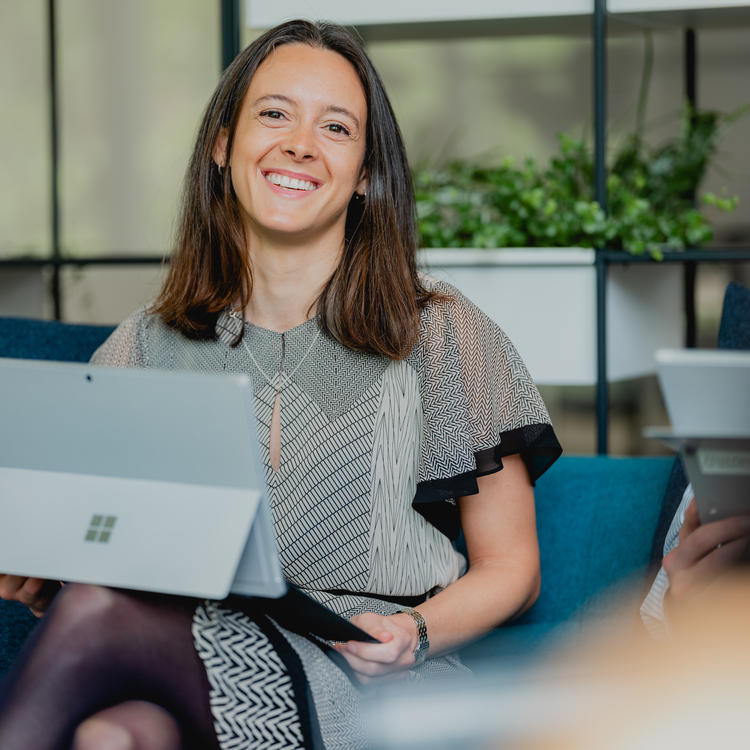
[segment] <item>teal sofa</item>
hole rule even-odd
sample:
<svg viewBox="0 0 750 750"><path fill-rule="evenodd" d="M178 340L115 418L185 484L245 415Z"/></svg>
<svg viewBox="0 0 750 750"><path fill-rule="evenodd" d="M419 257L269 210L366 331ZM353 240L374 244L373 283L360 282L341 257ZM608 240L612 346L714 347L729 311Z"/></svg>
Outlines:
<svg viewBox="0 0 750 750"><path fill-rule="evenodd" d="M464 657L474 667L493 659L519 656L530 652L549 639L550 634L562 628L567 631L603 614L602 593L623 592L633 599L633 613L637 613L637 601L632 592L642 590L648 568L659 562L654 539L673 462L671 458L563 457L538 481L536 495L543 584L538 601L523 617L467 648ZM0 356L84 362L113 329L106 326L76 325L16 318L0 318ZM0 673L6 670L37 620L20 604L0 601Z"/></svg>

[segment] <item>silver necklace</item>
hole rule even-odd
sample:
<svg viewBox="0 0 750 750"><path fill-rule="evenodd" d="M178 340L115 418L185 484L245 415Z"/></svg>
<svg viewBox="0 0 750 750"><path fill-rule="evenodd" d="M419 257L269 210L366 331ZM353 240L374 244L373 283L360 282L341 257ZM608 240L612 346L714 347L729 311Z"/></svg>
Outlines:
<svg viewBox="0 0 750 750"><path fill-rule="evenodd" d="M318 326L314 337L305 353L294 368L288 373L284 372L286 340L286 333L281 334L282 351L279 369L277 373L271 378L257 361L243 336L242 343L245 349L255 366L269 385L276 390L276 396L280 395L283 386L284 380L289 381L306 359L315 345L321 333L321 328ZM237 311L231 311L230 316L244 323L244 319Z"/></svg>

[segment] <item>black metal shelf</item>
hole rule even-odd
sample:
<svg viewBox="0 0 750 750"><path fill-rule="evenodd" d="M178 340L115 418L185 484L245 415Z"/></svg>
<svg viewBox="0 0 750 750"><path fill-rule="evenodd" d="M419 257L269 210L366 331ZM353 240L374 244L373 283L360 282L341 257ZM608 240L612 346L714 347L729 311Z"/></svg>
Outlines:
<svg viewBox="0 0 750 750"><path fill-rule="evenodd" d="M621 251L599 249L596 254L597 302L597 380L596 387L597 451L601 454L608 453L608 388L606 355L607 349L606 331L607 299L606 279L608 265L623 265L655 261L649 255L633 256ZM626 20L626 15L609 14L606 0L594 0L593 38L595 163L596 197L606 212L606 195L601 192L600 182L606 171L605 157L606 129L606 62L607 22L616 18ZM694 347L696 335L695 284L698 263L750 262L750 248L709 248L680 251L665 251L662 262L684 264L684 275L686 330L685 344ZM697 67L697 36L694 28L685 27L684 68L685 97L695 107L697 103L696 71ZM687 22L691 16L670 16L671 21ZM744 17L750 17L746 8Z"/></svg>
<svg viewBox="0 0 750 750"><path fill-rule="evenodd" d="M599 252L608 264L655 263L719 262L735 262L750 261L750 247L724 248L693 248L680 251L676 250L664 251L662 260L655 260L648 255L632 255L623 251L615 250L600 250Z"/></svg>
<svg viewBox="0 0 750 750"><path fill-rule="evenodd" d="M129 265L160 264L168 262L169 256L112 255L114 256L97 256L74 258L76 257L67 257L31 258L27 257L0 259L0 267L30 268L51 266L60 268L68 266L81 267L91 265Z"/></svg>

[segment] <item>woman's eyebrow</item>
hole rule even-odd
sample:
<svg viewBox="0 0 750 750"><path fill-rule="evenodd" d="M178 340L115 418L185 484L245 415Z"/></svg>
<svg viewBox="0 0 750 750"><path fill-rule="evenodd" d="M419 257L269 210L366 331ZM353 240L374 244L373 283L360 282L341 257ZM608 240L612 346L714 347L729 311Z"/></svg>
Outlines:
<svg viewBox="0 0 750 750"><path fill-rule="evenodd" d="M270 94L268 95L264 95L255 100L252 106L256 106L265 102L270 101L281 101L292 105L296 104L295 100L287 96L280 94Z"/></svg>
<svg viewBox="0 0 750 750"><path fill-rule="evenodd" d="M267 102L274 101L279 101L293 105L297 104L296 100L282 94L263 95L254 101L253 106L255 107ZM328 105L324 111L344 115L352 119L356 127L359 128L360 124L359 120L353 112L346 108L338 105Z"/></svg>
<svg viewBox="0 0 750 750"><path fill-rule="evenodd" d="M329 105L326 110L328 112L342 114L352 119L356 127L359 128L360 126L359 119L349 110L343 107L335 105Z"/></svg>

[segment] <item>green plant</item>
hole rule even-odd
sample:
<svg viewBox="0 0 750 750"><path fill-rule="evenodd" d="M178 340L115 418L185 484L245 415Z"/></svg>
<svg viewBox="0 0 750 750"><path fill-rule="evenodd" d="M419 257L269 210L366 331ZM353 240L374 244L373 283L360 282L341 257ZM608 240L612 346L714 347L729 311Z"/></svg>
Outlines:
<svg viewBox="0 0 750 750"><path fill-rule="evenodd" d="M694 112L685 108L678 137L657 149L647 146L639 131L627 138L611 160L607 182L608 212L606 216L594 198L594 169L592 153L581 140L559 135L560 152L543 169L530 157L519 168L508 158L495 167L481 167L457 160L437 169L414 170L419 233L422 247L576 246L621 249L636 255L647 252L659 260L664 247L679 250L706 242L713 236L709 222L694 205L695 193L715 152L720 131L748 108L726 115L710 111ZM736 207L736 198L722 198L707 193L702 202L730 212Z"/></svg>

